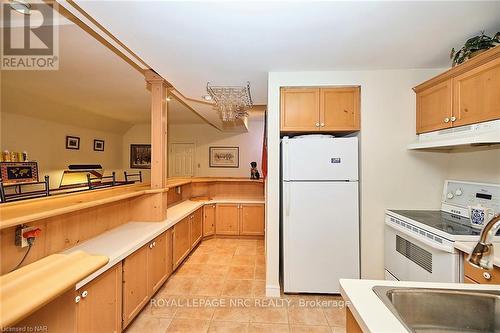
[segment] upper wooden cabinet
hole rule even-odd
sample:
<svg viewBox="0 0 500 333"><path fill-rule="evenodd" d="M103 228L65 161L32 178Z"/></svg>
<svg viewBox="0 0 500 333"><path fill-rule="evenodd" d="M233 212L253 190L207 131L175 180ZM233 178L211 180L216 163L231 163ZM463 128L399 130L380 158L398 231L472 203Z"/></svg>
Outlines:
<svg viewBox="0 0 500 333"><path fill-rule="evenodd" d="M418 133L431 131L451 127L453 123L451 122L452 112L452 84L450 79L441 83L431 87L417 94L417 98L416 102L417 108L417 131Z"/></svg>
<svg viewBox="0 0 500 333"><path fill-rule="evenodd" d="M454 98L453 109L453 113L456 118L453 126L458 126L478 122L491 120L500 118L500 57L497 59L480 66L454 78L453 81L453 92Z"/></svg>
<svg viewBox="0 0 500 333"><path fill-rule="evenodd" d="M301 131L318 130L320 116L319 111L320 91L316 88L281 88L281 131Z"/></svg>
<svg viewBox="0 0 500 333"><path fill-rule="evenodd" d="M323 131L348 131L359 130L360 126L359 111L360 96L359 93L359 87L350 87L346 88L320 88L320 129Z"/></svg>
<svg viewBox="0 0 500 333"><path fill-rule="evenodd" d="M355 131L360 129L360 87L335 87L325 88L299 87L297 88L281 88L281 131L294 132L310 132L327 131L331 132L340 131Z"/></svg>
<svg viewBox="0 0 500 333"><path fill-rule="evenodd" d="M440 75L425 82L414 88L416 95L416 133L421 133L492 120L500 119L500 47L495 47Z"/></svg>

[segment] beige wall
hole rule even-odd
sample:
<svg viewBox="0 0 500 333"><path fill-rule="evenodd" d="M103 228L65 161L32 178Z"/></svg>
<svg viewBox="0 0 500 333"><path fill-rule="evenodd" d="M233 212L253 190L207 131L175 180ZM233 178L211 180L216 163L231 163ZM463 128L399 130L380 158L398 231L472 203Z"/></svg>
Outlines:
<svg viewBox="0 0 500 333"><path fill-rule="evenodd" d="M244 133L238 133L222 132L208 124L195 124L173 125L169 126L168 131L168 143L195 143L195 155L194 176L211 177L250 177L250 162L256 161L260 172L261 168L261 163L264 123L264 119L263 115L255 115L249 118L248 128L248 132ZM209 146L235 146L239 147L239 168L209 168Z"/></svg>
<svg viewBox="0 0 500 333"><path fill-rule="evenodd" d="M148 122L147 124L137 124L133 126L123 135L121 161L123 170L126 170L127 172L136 173L140 170L143 175L143 181L149 182L151 173L149 169L130 169L130 144L151 144L151 126Z"/></svg>
<svg viewBox="0 0 500 333"><path fill-rule="evenodd" d="M500 184L500 147L481 150L468 149L468 150L449 153L449 169L446 178L451 179L471 181L495 183Z"/></svg>
<svg viewBox="0 0 500 333"><path fill-rule="evenodd" d="M279 293L279 155L279 90L281 86L356 85L361 85L360 183L361 237L361 274L363 278L383 279L383 266L384 213L386 209L431 209L439 207L443 181L447 177L450 154L414 151L407 150L406 146L415 140L415 96L411 88L417 84L437 74L439 70L381 70L375 71L296 72L282 73L269 73L268 89L268 126L269 176L266 189L267 193L266 218L267 273L266 284L268 296Z"/></svg>
<svg viewBox="0 0 500 333"><path fill-rule="evenodd" d="M69 164L101 164L105 171L117 171L121 173L122 167L122 135L118 133L108 132L73 126L46 120L5 112L1 112L1 150L18 151L27 151L30 159L38 162L40 181L46 175L50 175L50 183L52 188L58 187L62 176L62 171L66 169ZM80 150L65 149L65 135L80 137ZM100 139L105 141L105 152L93 151L93 139ZM123 178L121 174L117 174L118 179Z"/></svg>

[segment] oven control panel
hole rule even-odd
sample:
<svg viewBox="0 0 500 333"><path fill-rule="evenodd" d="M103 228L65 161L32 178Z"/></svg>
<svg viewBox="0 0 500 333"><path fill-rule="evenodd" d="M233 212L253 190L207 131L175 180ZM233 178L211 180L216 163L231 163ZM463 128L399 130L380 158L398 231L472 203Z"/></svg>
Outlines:
<svg viewBox="0 0 500 333"><path fill-rule="evenodd" d="M469 215L469 207L481 206L482 207L492 209L496 214L500 213L500 184L491 184L467 182L447 180L444 186L442 198L442 210L458 215L468 217Z"/></svg>

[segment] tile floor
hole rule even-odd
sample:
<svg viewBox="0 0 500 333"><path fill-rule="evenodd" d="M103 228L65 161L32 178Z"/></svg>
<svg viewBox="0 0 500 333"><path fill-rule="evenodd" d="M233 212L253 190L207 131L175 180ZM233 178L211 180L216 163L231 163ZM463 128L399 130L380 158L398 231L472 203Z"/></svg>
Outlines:
<svg viewBox="0 0 500 333"><path fill-rule="evenodd" d="M280 298L265 298L265 269L264 244L263 240L211 239L203 242L170 278L128 328L126 333L147 332L193 332L295 332L345 332L345 310L340 296L304 295L284 295Z"/></svg>

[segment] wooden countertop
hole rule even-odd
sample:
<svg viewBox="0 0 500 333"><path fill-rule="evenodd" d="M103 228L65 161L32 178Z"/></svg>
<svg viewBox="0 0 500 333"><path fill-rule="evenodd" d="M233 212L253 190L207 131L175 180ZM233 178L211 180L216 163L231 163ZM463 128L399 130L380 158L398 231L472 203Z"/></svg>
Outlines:
<svg viewBox="0 0 500 333"><path fill-rule="evenodd" d="M197 178L171 178L167 180L167 187L158 189L151 189L149 184L139 184L127 185L111 188L100 189L89 191L65 194L54 196L7 203L0 204L0 230L25 223L68 213L75 211L93 207L147 194L160 193L167 191L170 188L192 183L213 182L247 182L263 183L263 180L253 180L246 178L234 178L201 177Z"/></svg>
<svg viewBox="0 0 500 333"><path fill-rule="evenodd" d="M10 227L37 220L97 206L142 195L151 191L149 184L135 184L133 185L124 185L119 187L102 189L61 195L1 204L0 207L0 229L4 229Z"/></svg>
<svg viewBox="0 0 500 333"><path fill-rule="evenodd" d="M225 198L215 198L210 200L198 201L186 200L171 206L167 210L167 218L161 222L147 222L135 221L124 224L99 235L63 252L64 253L72 253L76 251L84 251L87 253L104 255L110 259L106 265L77 283L75 289L78 289L85 285L146 244L162 233L170 228L187 216L206 204L229 203L253 203L264 204L264 199L252 198L245 199Z"/></svg>
<svg viewBox="0 0 500 333"><path fill-rule="evenodd" d="M78 251L68 254L56 254L48 256L31 264L25 266L13 272L0 276L0 329L8 327L21 320L56 298L68 290L74 287L76 283L97 270L107 264L109 258L99 255L90 255L82 251Z"/></svg>
<svg viewBox="0 0 500 333"><path fill-rule="evenodd" d="M216 182L239 182L246 183L250 182L255 183L263 183L264 181L263 179L255 180L247 178L223 177L194 177L192 178L169 178L167 181L167 187L174 187L181 186L187 184L193 183Z"/></svg>

